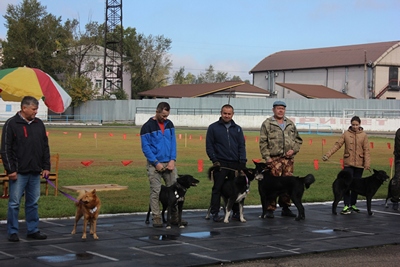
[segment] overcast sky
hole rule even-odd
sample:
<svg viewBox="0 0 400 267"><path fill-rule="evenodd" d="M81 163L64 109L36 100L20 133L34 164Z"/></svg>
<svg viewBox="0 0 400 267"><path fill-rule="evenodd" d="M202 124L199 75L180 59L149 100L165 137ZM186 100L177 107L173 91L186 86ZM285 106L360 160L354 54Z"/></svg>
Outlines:
<svg viewBox="0 0 400 267"><path fill-rule="evenodd" d="M136 28L137 32L147 35L163 35L172 40L171 57L173 61L173 72L177 71L181 67L185 67L186 73L191 72L197 75L211 65L218 71L228 72L230 76L236 75L252 81L252 76L247 73L259 62L268 55L284 50L292 50L400 40L399 22L400 0L234 0L124 0L123 5L123 26ZM105 0L40 0L40 4L47 7L47 12L59 17L63 20L76 18L84 25L90 21L105 22ZM0 38L6 38L7 32L4 16L8 4L18 5L22 0L0 0Z"/></svg>

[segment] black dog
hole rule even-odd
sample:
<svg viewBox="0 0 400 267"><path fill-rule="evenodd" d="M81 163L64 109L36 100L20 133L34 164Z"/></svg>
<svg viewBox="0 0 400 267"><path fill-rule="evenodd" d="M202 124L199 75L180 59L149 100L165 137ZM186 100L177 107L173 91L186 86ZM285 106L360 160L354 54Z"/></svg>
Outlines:
<svg viewBox="0 0 400 267"><path fill-rule="evenodd" d="M302 199L304 192L304 190L309 188L311 184L315 182L315 177L311 174L306 175L305 177L291 176L272 176L270 169L266 163L261 163L253 162L256 166L256 170L255 179L259 182L258 186L262 207L262 213L261 218L265 218L269 204L269 199L276 199L280 194L287 193L290 197L293 203L296 207L298 211L297 217L294 219L297 221L305 219L305 214L304 207L302 204Z"/></svg>
<svg viewBox="0 0 400 267"><path fill-rule="evenodd" d="M388 192L385 203L385 206L387 209L388 205L387 203L389 199L390 199L398 203L399 201L400 203L400 177L393 177L388 184ZM396 205L393 205L394 209L396 209L395 206Z"/></svg>
<svg viewBox="0 0 400 267"><path fill-rule="evenodd" d="M389 177L384 170L374 170L372 175L361 179L353 179L352 175L347 171L342 170L338 173L337 177L333 183L332 186L334 197L334 201L332 205L332 212L335 216L337 214L336 210L338 203L342 198L345 193L349 190L356 192L356 193L366 197L367 203L367 210L369 215L374 214L371 210L371 201L373 197L384 181L390 178Z"/></svg>
<svg viewBox="0 0 400 267"><path fill-rule="evenodd" d="M191 175L179 175L176 182L172 185L168 187L163 185L161 186L161 190L159 195L159 199L162 204L162 215L163 223L167 223L167 229L171 229L171 220L172 208L177 205L178 217L178 225L180 229L186 227L182 223L182 213L185 196L187 190L192 186L196 186L200 182ZM146 224L149 224L149 218L151 210L150 205L149 208L146 219ZM168 208L167 219L165 221L165 212Z"/></svg>
<svg viewBox="0 0 400 267"><path fill-rule="evenodd" d="M250 169L237 170L229 169L227 177L225 180L221 190L221 195L224 205L224 213L225 211L224 223L229 223L229 218L234 204L237 203L239 204L239 213L241 222L246 222L243 211L244 201L248 193L249 193L250 183L254 178L254 170ZM210 167L208 170L208 176L211 181L212 178L212 172L218 168L225 168L223 167ZM208 219L210 218L211 207L209 207L207 214L205 218Z"/></svg>

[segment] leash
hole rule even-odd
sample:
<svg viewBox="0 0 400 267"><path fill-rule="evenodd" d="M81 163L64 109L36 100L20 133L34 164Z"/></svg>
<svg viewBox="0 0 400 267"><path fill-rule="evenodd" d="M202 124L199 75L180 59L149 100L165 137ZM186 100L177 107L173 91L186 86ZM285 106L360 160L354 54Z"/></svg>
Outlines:
<svg viewBox="0 0 400 267"><path fill-rule="evenodd" d="M77 203L80 201L76 199L75 198L59 189L50 181L48 176L44 176L44 179L45 177L47 183L51 185L54 189L58 191L65 196L71 200Z"/></svg>

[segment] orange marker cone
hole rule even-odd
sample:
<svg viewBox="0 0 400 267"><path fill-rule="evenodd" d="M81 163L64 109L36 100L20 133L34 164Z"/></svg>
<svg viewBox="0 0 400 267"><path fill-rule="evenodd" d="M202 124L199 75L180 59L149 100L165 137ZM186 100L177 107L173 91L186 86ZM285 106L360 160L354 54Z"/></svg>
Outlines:
<svg viewBox="0 0 400 267"><path fill-rule="evenodd" d="M182 139L182 134L179 134L179 137L177 138Z"/></svg>
<svg viewBox="0 0 400 267"><path fill-rule="evenodd" d="M126 166L133 162L132 160L123 160L121 161L124 166Z"/></svg>
<svg viewBox="0 0 400 267"><path fill-rule="evenodd" d="M259 137L257 136L256 135L255 142L258 142L259 141Z"/></svg>
<svg viewBox="0 0 400 267"><path fill-rule="evenodd" d="M326 145L326 139L322 139L322 145Z"/></svg>
<svg viewBox="0 0 400 267"><path fill-rule="evenodd" d="M202 140L202 135L200 135L200 140Z"/></svg>
<svg viewBox="0 0 400 267"><path fill-rule="evenodd" d="M80 139L82 135L82 133L78 133L78 139Z"/></svg>
<svg viewBox="0 0 400 267"><path fill-rule="evenodd" d="M189 135L189 140L193 139L192 138L192 135Z"/></svg>
<svg viewBox="0 0 400 267"><path fill-rule="evenodd" d="M318 159L314 159L314 169L317 170L319 169L319 164Z"/></svg>
<svg viewBox="0 0 400 267"><path fill-rule="evenodd" d="M109 136L112 137L113 137L113 133L109 133Z"/></svg>
<svg viewBox="0 0 400 267"><path fill-rule="evenodd" d="M309 139L309 145L312 145L312 139Z"/></svg>
<svg viewBox="0 0 400 267"><path fill-rule="evenodd" d="M370 142L370 148L373 149L374 147L374 143L372 142Z"/></svg>
<svg viewBox="0 0 400 267"><path fill-rule="evenodd" d="M391 157L392 158L389 158L390 167L394 166L393 165L393 160L395 160Z"/></svg>
<svg viewBox="0 0 400 267"><path fill-rule="evenodd" d="M391 143L387 143L388 150L389 149L391 149Z"/></svg>
<svg viewBox="0 0 400 267"><path fill-rule="evenodd" d="M46 132L46 136L49 136L49 132L47 130Z"/></svg>
<svg viewBox="0 0 400 267"><path fill-rule="evenodd" d="M341 169L344 169L344 163L343 159L340 159Z"/></svg>
<svg viewBox="0 0 400 267"><path fill-rule="evenodd" d="M89 166L95 161L91 160L89 161L82 161L81 164L83 164L85 166Z"/></svg>
<svg viewBox="0 0 400 267"><path fill-rule="evenodd" d="M203 172L203 161L204 160L200 159L198 161L198 172Z"/></svg>
<svg viewBox="0 0 400 267"><path fill-rule="evenodd" d="M126 140L126 134L123 134L123 139Z"/></svg>

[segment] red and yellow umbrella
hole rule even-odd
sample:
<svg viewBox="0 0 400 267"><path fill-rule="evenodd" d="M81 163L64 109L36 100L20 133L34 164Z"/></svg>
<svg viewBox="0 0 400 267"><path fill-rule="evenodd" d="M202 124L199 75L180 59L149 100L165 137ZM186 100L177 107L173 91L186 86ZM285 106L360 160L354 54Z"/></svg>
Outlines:
<svg viewBox="0 0 400 267"><path fill-rule="evenodd" d="M67 109L71 103L71 98L61 86L49 75L39 69L26 67L19 67L15 68L11 68L0 70L0 96L5 101L21 101L24 96L32 96L38 99L42 99L48 108L54 112L61 113Z"/></svg>

